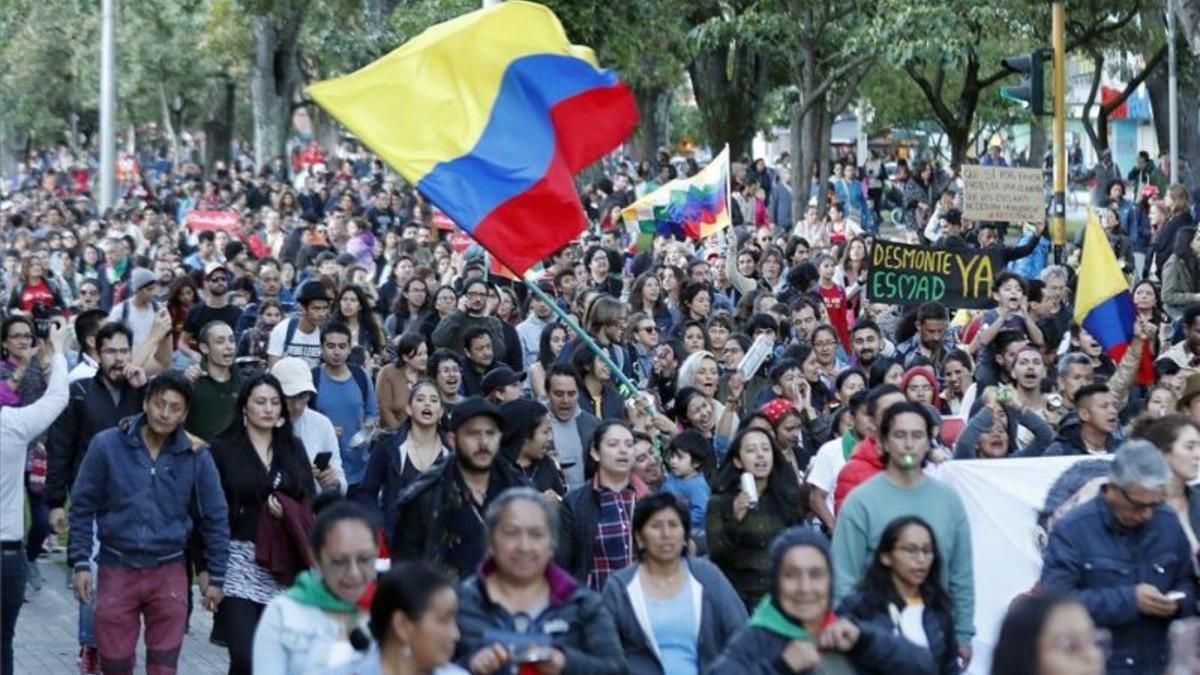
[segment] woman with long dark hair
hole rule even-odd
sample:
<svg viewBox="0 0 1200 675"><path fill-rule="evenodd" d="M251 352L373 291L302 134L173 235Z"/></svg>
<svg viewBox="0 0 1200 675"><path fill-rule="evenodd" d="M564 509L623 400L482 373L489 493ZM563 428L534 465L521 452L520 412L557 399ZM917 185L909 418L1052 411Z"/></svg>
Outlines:
<svg viewBox="0 0 1200 675"><path fill-rule="evenodd" d="M381 369L376 380L376 388L381 429L397 429L407 418L410 387L426 377L429 353L427 338L419 332L409 332L399 336L394 342L397 359Z"/></svg>
<svg viewBox="0 0 1200 675"><path fill-rule="evenodd" d="M1162 284L1162 298L1168 312L1174 318L1180 317L1187 306L1200 302L1200 255L1196 254L1200 246L1200 236L1196 227L1179 228L1175 238L1171 256L1167 261L1163 269Z"/></svg>
<svg viewBox="0 0 1200 675"><path fill-rule="evenodd" d="M748 609L753 607L769 589L770 582L768 549L775 536L789 527L803 522L806 512L803 491L791 466L776 446L773 434L761 428L747 427L735 435L713 482L713 490L706 516L707 541L710 557L729 579Z"/></svg>
<svg viewBox="0 0 1200 675"><path fill-rule="evenodd" d="M652 317L660 334L666 334L672 327L674 319L666 301L666 295L663 291L662 285L655 273L651 271L642 274L636 278L630 290L629 303L632 312L643 312Z"/></svg>
<svg viewBox="0 0 1200 675"><path fill-rule="evenodd" d="M502 403L500 410L506 421L501 441L501 455L514 464L519 471L523 473L533 487L543 494L552 503L558 502L567 491L561 471L555 459L547 452L553 444L553 436L548 409L541 403L523 398Z"/></svg>
<svg viewBox="0 0 1200 675"><path fill-rule="evenodd" d="M383 528L390 542L396 523L396 503L402 491L439 461L451 454L448 440L441 431L440 425L445 409L437 387L429 380L420 380L406 393L408 414L399 427L377 437L373 442L363 480L351 489L349 497L380 515Z"/></svg>
<svg viewBox="0 0 1200 675"><path fill-rule="evenodd" d="M875 551L873 561L851 596L847 597L839 608L838 614L859 623L872 623L884 631L899 635L911 643L929 650L940 675L954 675L960 672L950 600L940 584L940 555L937 542L929 525L918 516L902 516L892 521L885 527Z"/></svg>
<svg viewBox="0 0 1200 675"><path fill-rule="evenodd" d="M311 518L311 505L315 494L314 471L301 441L294 435L291 421L285 410L285 398L279 381L272 375L264 373L250 379L243 385L236 404L237 414L229 427L211 443L211 450L220 475L230 518L229 558L219 619L224 631L230 656L230 674L234 675L251 674L252 645L255 629L265 607L291 582L278 577L257 561L257 543L263 518L283 519L285 514Z"/></svg>
<svg viewBox="0 0 1200 675"><path fill-rule="evenodd" d="M1104 675L1105 663L1103 646L1108 633L1097 630L1087 610L1077 601L1068 596L1051 593L1041 593L1021 598L1010 607L1001 626L998 642L993 653L990 675Z"/></svg>
<svg viewBox="0 0 1200 675"><path fill-rule="evenodd" d="M529 381L531 390L535 399L542 400L546 399L545 375L558 358L562 350L568 341L568 331L561 323L553 322L544 327L539 338L539 347L537 359L529 369Z"/></svg>
<svg viewBox="0 0 1200 675"><path fill-rule="evenodd" d="M423 278L415 276L407 281L400 292L396 294L391 313L385 321L385 330L389 336L396 336L415 331L420 332L428 340L432 338L432 333L438 322L437 312L433 308L434 300L428 284Z"/></svg>
<svg viewBox="0 0 1200 675"><path fill-rule="evenodd" d="M350 330L352 347L349 361L354 364L372 366L377 357L381 355L385 344L384 335L372 308L372 304L366 293L361 287L352 284L343 287L337 295L337 299L331 319L343 322Z"/></svg>

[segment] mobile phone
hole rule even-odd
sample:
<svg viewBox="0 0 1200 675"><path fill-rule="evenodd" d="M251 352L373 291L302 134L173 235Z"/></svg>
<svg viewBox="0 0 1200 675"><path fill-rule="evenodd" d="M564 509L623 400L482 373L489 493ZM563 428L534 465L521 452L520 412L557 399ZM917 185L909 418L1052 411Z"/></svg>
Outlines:
<svg viewBox="0 0 1200 675"><path fill-rule="evenodd" d="M1186 598L1186 594L1181 591L1172 591L1165 594L1165 597L1169 600L1177 602L1182 600Z"/></svg>
<svg viewBox="0 0 1200 675"><path fill-rule="evenodd" d="M332 451L322 451L317 454L314 459L313 464L319 471L323 471L327 469L332 457Z"/></svg>

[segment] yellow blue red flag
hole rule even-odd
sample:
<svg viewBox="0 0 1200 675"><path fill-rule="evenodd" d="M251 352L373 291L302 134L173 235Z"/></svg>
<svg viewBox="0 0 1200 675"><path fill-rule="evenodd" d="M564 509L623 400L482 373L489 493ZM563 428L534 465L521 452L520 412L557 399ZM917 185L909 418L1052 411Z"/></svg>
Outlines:
<svg viewBox="0 0 1200 675"><path fill-rule="evenodd" d="M440 23L356 73L308 86L308 94L511 270L519 274L578 235L588 225L572 176L620 144L635 126L638 116L631 90L612 72L598 67L592 50L571 44L555 14L540 4L511 0Z"/></svg>
<svg viewBox="0 0 1200 675"><path fill-rule="evenodd" d="M1095 212L1089 209L1081 256L1074 313L1074 320L1091 334L1111 357L1119 361L1133 338L1135 311L1129 284Z"/></svg>

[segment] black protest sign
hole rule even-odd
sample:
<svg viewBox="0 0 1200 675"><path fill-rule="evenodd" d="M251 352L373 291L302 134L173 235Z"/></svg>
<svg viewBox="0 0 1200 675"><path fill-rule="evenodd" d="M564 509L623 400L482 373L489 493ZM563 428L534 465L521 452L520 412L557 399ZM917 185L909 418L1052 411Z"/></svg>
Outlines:
<svg viewBox="0 0 1200 675"><path fill-rule="evenodd" d="M951 308L986 308L995 304L992 294L993 279L1005 268L1001 253L967 249L955 250L918 246L883 240L875 240L870 254L866 291L868 301L891 304L917 304L933 301L939 302Z"/></svg>

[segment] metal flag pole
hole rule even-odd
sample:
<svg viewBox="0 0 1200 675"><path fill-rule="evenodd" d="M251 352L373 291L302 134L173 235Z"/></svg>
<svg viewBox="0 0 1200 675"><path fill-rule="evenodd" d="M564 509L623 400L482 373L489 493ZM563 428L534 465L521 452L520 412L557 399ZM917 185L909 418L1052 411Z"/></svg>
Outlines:
<svg viewBox="0 0 1200 675"><path fill-rule="evenodd" d="M540 300L547 305L562 322L579 337L582 342L609 368L614 378L620 385L618 390L623 398L630 399L638 394L638 387L628 378L611 358L606 349L602 347L586 332L579 325L572 316L560 307L557 302L542 290L535 282L531 272L526 272L522 277L523 284Z"/></svg>

